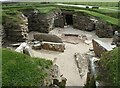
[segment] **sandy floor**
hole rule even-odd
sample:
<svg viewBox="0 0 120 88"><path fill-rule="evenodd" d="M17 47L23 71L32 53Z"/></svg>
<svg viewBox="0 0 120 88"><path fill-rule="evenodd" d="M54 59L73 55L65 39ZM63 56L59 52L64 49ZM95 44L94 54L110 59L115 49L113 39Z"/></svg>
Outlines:
<svg viewBox="0 0 120 88"><path fill-rule="evenodd" d="M82 35L80 34L85 34L87 36L88 40L85 42L90 44L89 45L82 42L78 43L80 44L75 44L65 43L64 41L65 47L66 48L64 52L65 53L51 51L45 50L41 50L35 51L34 49L33 53L35 57L39 57L46 58L52 60L54 60L54 58L57 58L56 63L59 66L61 74L65 75L63 76L67 78L67 86L84 86L84 85L86 81L86 75L85 75L81 78L79 74L77 66L75 62L74 55L77 52L81 53L82 54L83 54L89 51L89 48L93 46L92 45L91 40L94 39L98 39L109 44L111 44L109 43L113 40L109 38L110 39L106 38L101 38L101 39L96 36L94 32L87 32L75 29L74 29L71 27L67 27L63 29L61 28L56 28L50 32L50 34L54 34L58 36L61 36L61 34L68 33L77 34Z"/></svg>

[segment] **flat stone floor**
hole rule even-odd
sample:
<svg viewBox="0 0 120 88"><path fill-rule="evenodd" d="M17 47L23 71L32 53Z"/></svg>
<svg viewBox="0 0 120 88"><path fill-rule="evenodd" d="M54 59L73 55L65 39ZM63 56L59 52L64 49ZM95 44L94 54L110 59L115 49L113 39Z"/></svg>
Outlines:
<svg viewBox="0 0 120 88"><path fill-rule="evenodd" d="M72 28L73 27L67 26L69 27L61 28L55 28L54 30L50 31L50 34L54 34L58 36L61 36L61 34L68 33L76 34L80 35L83 34L87 36L88 40L87 39L86 43L82 42L80 42L77 44L73 44L64 42L66 50L65 48L65 50L62 54L62 52L58 52L46 50L33 50L33 53L35 57L39 57L46 58L50 60L54 60L54 58L57 58L56 63L59 66L61 74L63 74L63 76L67 78L67 86L84 86L84 85L86 82L87 69L85 69L86 73L82 78L80 77L76 63L74 58L74 54L77 52L83 54L89 51L89 48L92 47L92 41L90 40L94 39L98 39L108 44L110 44L112 42L112 38L98 38L95 34L95 32L87 32ZM33 34L32 32L31 34ZM85 62L84 64L86 64Z"/></svg>

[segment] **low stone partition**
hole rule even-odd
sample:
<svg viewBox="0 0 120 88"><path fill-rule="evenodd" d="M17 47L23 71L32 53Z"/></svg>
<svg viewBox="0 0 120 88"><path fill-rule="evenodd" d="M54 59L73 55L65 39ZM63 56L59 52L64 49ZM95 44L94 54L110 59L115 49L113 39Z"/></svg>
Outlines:
<svg viewBox="0 0 120 88"><path fill-rule="evenodd" d="M63 52L64 52L65 48L65 44L61 43L48 42L42 42L41 48L43 49L56 51Z"/></svg>
<svg viewBox="0 0 120 88"><path fill-rule="evenodd" d="M94 39L92 40L94 52L96 55L96 56L101 57L103 53L107 51L111 51L113 48L109 45L99 40Z"/></svg>

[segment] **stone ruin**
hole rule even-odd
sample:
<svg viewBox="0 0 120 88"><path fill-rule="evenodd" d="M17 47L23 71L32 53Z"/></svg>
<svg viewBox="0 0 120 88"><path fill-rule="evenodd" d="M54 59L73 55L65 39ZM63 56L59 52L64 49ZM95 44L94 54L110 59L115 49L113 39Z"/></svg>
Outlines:
<svg viewBox="0 0 120 88"><path fill-rule="evenodd" d="M95 28L96 30L96 35L101 38L112 38L113 36L113 32L114 30L112 26L103 21L97 21L96 24Z"/></svg>
<svg viewBox="0 0 120 88"><path fill-rule="evenodd" d="M99 40L94 39L92 40L94 52L96 55L96 56L101 57L104 52L113 50L113 49L112 45L109 45Z"/></svg>
<svg viewBox="0 0 120 88"><path fill-rule="evenodd" d="M87 68L88 70L88 63L85 55L79 53L75 53L74 55L75 61L77 65L78 70L81 78L87 73L85 72L88 72Z"/></svg>
<svg viewBox="0 0 120 88"><path fill-rule="evenodd" d="M73 16L73 27L81 30L91 31L95 30L95 22L90 19L93 18L89 16L84 13L80 12L82 13L77 14L79 13L75 13Z"/></svg>
<svg viewBox="0 0 120 88"><path fill-rule="evenodd" d="M64 52L65 48L65 44L61 43L57 43L49 42L42 42L41 48L43 49L55 51Z"/></svg>
<svg viewBox="0 0 120 88"><path fill-rule="evenodd" d="M21 20L22 18L23 22L22 24L18 23L15 23L11 21L10 22L6 22L6 24L3 24L3 30L5 31L3 36L6 35L5 38L9 39L7 40L18 41L22 41L26 40L26 39L28 35L28 28L27 24L28 26L27 22L27 18L22 14L20 18Z"/></svg>
<svg viewBox="0 0 120 88"><path fill-rule="evenodd" d="M34 13L30 14L28 18L28 27L30 31L37 31L43 33L47 33L55 27L55 26L58 27L58 26L63 27L61 24L60 19L61 21L61 12L59 9L56 11L54 11L50 13L46 14L40 13L35 13L37 14Z"/></svg>
<svg viewBox="0 0 120 88"><path fill-rule="evenodd" d="M4 31L3 26L0 25L0 44L1 42L0 46L2 46L4 44L6 35L5 33L5 29Z"/></svg>
<svg viewBox="0 0 120 88"><path fill-rule="evenodd" d="M60 75L60 73L59 66L56 64L54 64L50 70L48 78L47 76L46 79L44 81L44 86L48 86L54 88L65 88L67 79L62 75Z"/></svg>
<svg viewBox="0 0 120 88"><path fill-rule="evenodd" d="M120 33L117 31L116 30L113 37L113 41L112 44L118 46L120 46Z"/></svg>
<svg viewBox="0 0 120 88"><path fill-rule="evenodd" d="M6 38L10 40L17 41L25 41L27 38L28 32L33 31L37 31L41 33L48 33L55 27L59 27L64 28L64 26L68 25L72 25L73 27L78 29L80 30L91 31L95 30L96 31L96 35L99 37L105 38L109 38L113 36L113 34L114 28L112 26L101 20L91 16L82 12L77 12L73 10L58 9L51 12L47 14L41 13L36 9L37 10L33 9L29 10L25 10L21 12L23 13L20 18L24 21L24 24L19 24L7 23L3 25L3 29L5 29Z"/></svg>
<svg viewBox="0 0 120 88"><path fill-rule="evenodd" d="M63 44L62 40L60 39L62 38L60 38L55 35L42 33L38 33L40 34L35 34L34 37L34 39L41 42L42 43L37 46L35 46L41 49L43 49L55 51L64 52L65 48L65 44Z"/></svg>

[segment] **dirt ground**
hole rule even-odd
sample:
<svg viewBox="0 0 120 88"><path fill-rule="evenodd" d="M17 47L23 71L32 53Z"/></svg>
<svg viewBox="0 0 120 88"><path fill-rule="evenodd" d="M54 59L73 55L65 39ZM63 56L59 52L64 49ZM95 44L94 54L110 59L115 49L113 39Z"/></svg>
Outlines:
<svg viewBox="0 0 120 88"><path fill-rule="evenodd" d="M84 85L86 82L87 73L87 69L85 69L86 73L85 71L86 75L85 73L81 79L79 72L78 73L78 69L75 61L74 54L77 52L83 54L89 51L89 48L93 47L92 46L92 41L90 40L94 39L98 39L109 44L113 41L112 40L111 38L98 38L95 34L95 32L87 32L72 28L72 27L69 26L64 28L55 28L54 30L50 31L50 34L54 34L60 37L63 34L68 34L66 33L70 34L69 33L81 35L86 35L88 40L85 41L85 44L84 42L80 42L77 44L68 43L64 42L65 46L65 50L62 54L62 52L58 52L45 50L41 49L43 50L33 50L33 53L35 57L39 57L46 58L50 60L54 60L54 58L58 58L57 59L55 63L59 66L61 74L63 74L63 76L67 78L67 86L84 86ZM34 34L34 32L30 33L33 34ZM86 64L85 62L84 64Z"/></svg>

